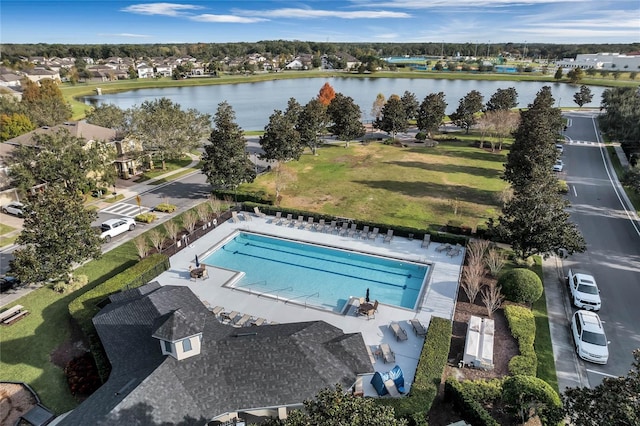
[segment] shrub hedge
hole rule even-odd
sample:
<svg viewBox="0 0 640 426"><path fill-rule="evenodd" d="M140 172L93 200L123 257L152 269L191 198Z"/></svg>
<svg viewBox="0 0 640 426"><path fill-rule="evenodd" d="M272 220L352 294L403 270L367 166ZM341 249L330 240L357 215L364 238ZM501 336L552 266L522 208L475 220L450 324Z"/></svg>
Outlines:
<svg viewBox="0 0 640 426"><path fill-rule="evenodd" d="M135 220L138 222L146 223L150 223L156 220L157 216L153 213L147 212L148 213L139 214L135 216Z"/></svg>
<svg viewBox="0 0 640 426"><path fill-rule="evenodd" d="M512 358L509 363L509 370L512 375L519 375L536 376L537 362L537 356L535 352L534 344L536 329L534 316L530 309L521 306L513 305L505 305L504 312L506 317L512 334L518 342L520 354Z"/></svg>
<svg viewBox="0 0 640 426"><path fill-rule="evenodd" d="M238 202L251 202L260 204L273 205L275 201L275 196L269 194L264 191L258 191L250 192L216 189L212 190L212 195L222 200L226 200L227 199Z"/></svg>
<svg viewBox="0 0 640 426"><path fill-rule="evenodd" d="M93 317L97 314L108 297L124 289L130 289L139 287L147 283L169 268L169 258L162 254L153 254L108 280L79 296L69 304L69 312L88 338L98 371L103 381L108 377L110 366L92 321Z"/></svg>
<svg viewBox="0 0 640 426"><path fill-rule="evenodd" d="M376 400L381 404L392 406L395 410L396 416L407 419L414 424L425 424L425 418L437 394L438 388L441 382L449 351L452 331L452 321L435 316L431 318L416 370L414 381L406 398L385 398Z"/></svg>
<svg viewBox="0 0 640 426"><path fill-rule="evenodd" d="M502 288L502 292L507 300L517 303L524 303L531 304L536 301L541 297L543 291L543 287L541 279L535 272L525 268L516 268L506 272L499 277L498 284Z"/></svg>
<svg viewBox="0 0 640 426"><path fill-rule="evenodd" d="M547 383L542 380L535 377L518 375L506 378L503 384L503 402L510 412L518 416L520 421L523 423L527 422L531 416L531 409L533 409L533 414L538 416L543 425L558 425L563 419L563 415L561 399L554 389Z"/></svg>
<svg viewBox="0 0 640 426"><path fill-rule="evenodd" d="M154 211L164 212L167 213L171 213L175 211L177 207L177 206L172 204L166 203L161 203L157 205L156 205L154 209Z"/></svg>
<svg viewBox="0 0 640 426"><path fill-rule="evenodd" d="M445 400L452 403L457 412L462 416L464 420L475 426L501 426L498 422L494 420L484 407L481 402L477 400L470 387L459 381L453 377L449 377L445 383Z"/></svg>

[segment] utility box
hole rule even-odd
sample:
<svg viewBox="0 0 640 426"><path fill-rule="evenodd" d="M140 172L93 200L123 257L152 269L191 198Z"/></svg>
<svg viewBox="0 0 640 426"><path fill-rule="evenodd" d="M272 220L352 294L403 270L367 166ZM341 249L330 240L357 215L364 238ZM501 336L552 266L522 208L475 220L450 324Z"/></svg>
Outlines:
<svg viewBox="0 0 640 426"><path fill-rule="evenodd" d="M494 334L495 324L492 319L482 318L475 316L471 316L469 322L466 338L465 347L462 363L467 366L489 370L494 368L493 360Z"/></svg>

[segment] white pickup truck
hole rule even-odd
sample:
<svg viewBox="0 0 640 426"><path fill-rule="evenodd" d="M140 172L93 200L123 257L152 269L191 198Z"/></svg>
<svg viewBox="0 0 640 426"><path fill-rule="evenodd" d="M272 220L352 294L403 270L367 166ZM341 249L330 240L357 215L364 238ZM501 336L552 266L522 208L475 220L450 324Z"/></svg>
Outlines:
<svg viewBox="0 0 640 426"><path fill-rule="evenodd" d="M111 241L112 238L123 233L127 231L134 231L136 224L134 219L125 217L121 218L108 220L101 224L100 229L100 238L107 243Z"/></svg>

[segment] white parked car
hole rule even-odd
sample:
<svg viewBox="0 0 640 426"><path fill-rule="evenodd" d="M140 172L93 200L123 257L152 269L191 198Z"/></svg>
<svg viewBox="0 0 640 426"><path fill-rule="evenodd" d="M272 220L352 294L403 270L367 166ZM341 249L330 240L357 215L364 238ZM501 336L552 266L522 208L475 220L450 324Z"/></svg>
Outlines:
<svg viewBox="0 0 640 426"><path fill-rule="evenodd" d="M556 172L562 172L564 167L564 164L562 160L556 160L556 162L554 166L553 167L553 171Z"/></svg>
<svg viewBox="0 0 640 426"><path fill-rule="evenodd" d="M112 238L123 233L127 231L134 231L136 224L134 219L125 217L120 218L108 220L101 224L100 229L101 233L100 238L106 242L110 242Z"/></svg>
<svg viewBox="0 0 640 426"><path fill-rule="evenodd" d="M6 214L9 214L14 215L19 217L23 217L24 213L24 206L21 202L14 201L2 206L2 212Z"/></svg>
<svg viewBox="0 0 640 426"><path fill-rule="evenodd" d="M563 144L559 144L559 143L555 145L556 148L559 154L562 155L563 153Z"/></svg>
<svg viewBox="0 0 640 426"><path fill-rule="evenodd" d="M608 342L599 316L593 312L582 310L575 312L572 318L571 327L577 354L584 360L600 364L606 364L608 360Z"/></svg>
<svg viewBox="0 0 640 426"><path fill-rule="evenodd" d="M568 275L566 279L570 289L573 305L581 309L596 311L600 310L601 304L600 292L595 279L590 273L569 269Z"/></svg>

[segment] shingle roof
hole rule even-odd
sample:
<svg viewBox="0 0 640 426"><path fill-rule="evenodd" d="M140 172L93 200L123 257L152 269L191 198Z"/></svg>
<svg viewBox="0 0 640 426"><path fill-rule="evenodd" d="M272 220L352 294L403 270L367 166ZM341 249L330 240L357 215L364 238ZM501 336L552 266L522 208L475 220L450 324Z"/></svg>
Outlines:
<svg viewBox="0 0 640 426"><path fill-rule="evenodd" d="M188 287L169 286L148 288L143 286L105 307L93 320L112 365L111 377L105 384L62 421L62 425L166 424L199 424L223 413L254 408L298 404L315 396L320 389L339 383L348 388L355 382L357 374L374 372L364 342L360 333L346 335L339 329L322 321L318 321L238 328L222 324L206 309ZM159 341L151 336L154 332L165 337L178 336L184 333L183 324L190 324L187 333L199 328L202 332L201 353L179 361L170 356L162 356Z"/></svg>
<svg viewBox="0 0 640 426"><path fill-rule="evenodd" d="M116 135L116 131L112 129L107 128L87 123L83 121L77 122L69 122L51 127L45 126L6 141L4 142L12 145L18 145L35 146L36 142L33 136L41 134L54 134L63 129L69 132L72 136L84 139L87 141L95 140L110 141L115 139Z"/></svg>

